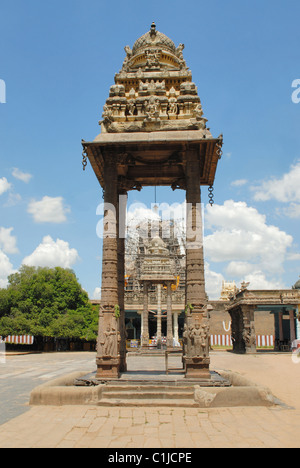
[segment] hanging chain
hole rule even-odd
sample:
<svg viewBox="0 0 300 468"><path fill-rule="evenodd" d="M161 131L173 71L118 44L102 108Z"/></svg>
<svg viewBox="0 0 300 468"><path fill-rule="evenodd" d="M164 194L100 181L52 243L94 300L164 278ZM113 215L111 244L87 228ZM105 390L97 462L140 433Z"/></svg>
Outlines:
<svg viewBox="0 0 300 468"><path fill-rule="evenodd" d="M87 148L83 149L82 156L83 159L82 160L83 170L84 172L87 165L87 153L86 149Z"/></svg>
<svg viewBox="0 0 300 468"><path fill-rule="evenodd" d="M223 153L222 149L223 141L223 135L221 134L218 139L218 141L216 145L217 151L216 149L216 153L218 157L218 159L221 159ZM210 185L208 189L209 195L208 194L209 199L209 203L211 207L214 205L214 190L213 185Z"/></svg>
<svg viewBox="0 0 300 468"><path fill-rule="evenodd" d="M223 136L222 134L219 136L219 140L217 144L216 145L217 150L216 152L217 154L219 159L221 159L223 154L222 148L223 142Z"/></svg>
<svg viewBox="0 0 300 468"><path fill-rule="evenodd" d="M208 189L209 195L208 194L209 199L209 203L211 207L213 206L214 202L214 195L213 193L214 189L212 185L210 185Z"/></svg>

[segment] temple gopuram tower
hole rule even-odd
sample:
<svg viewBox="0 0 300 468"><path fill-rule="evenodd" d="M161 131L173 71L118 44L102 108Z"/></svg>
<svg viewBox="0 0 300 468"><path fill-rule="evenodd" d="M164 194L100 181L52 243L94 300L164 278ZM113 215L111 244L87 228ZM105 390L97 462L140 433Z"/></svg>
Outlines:
<svg viewBox="0 0 300 468"><path fill-rule="evenodd" d="M125 46L126 56L121 70L116 75L103 110L100 134L91 142L82 140L84 169L88 159L103 190L105 206L104 219L101 299L97 353L97 379L116 378L126 370L126 355L124 317L124 244L126 197L129 190L140 190L145 186L169 186L173 189L186 190L187 213L186 240L186 319L184 337L184 356L186 377L198 379L209 378L209 348L208 344L209 328L204 276L204 265L200 185L213 186L218 161L221 157L222 135L214 139L207 126L196 85L192 81L192 75L183 57L183 43L176 47L172 40L157 30L153 22L150 30L136 41L132 48Z"/></svg>

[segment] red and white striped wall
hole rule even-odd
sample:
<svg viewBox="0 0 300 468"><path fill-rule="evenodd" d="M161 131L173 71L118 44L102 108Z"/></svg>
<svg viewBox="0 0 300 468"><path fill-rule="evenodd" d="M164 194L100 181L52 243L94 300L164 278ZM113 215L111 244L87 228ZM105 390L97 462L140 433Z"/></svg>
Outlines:
<svg viewBox="0 0 300 468"><path fill-rule="evenodd" d="M4 338L3 342L7 343L16 344L23 344L32 345L34 342L34 336L26 335L11 335ZM0 337L0 338L2 341L2 337Z"/></svg>
<svg viewBox="0 0 300 468"><path fill-rule="evenodd" d="M210 340L211 347L212 346L224 346L228 347L232 346L232 342L231 335L227 335L223 334L221 335L211 335ZM272 335L256 335L256 345L258 348L263 347L274 347L274 336Z"/></svg>
<svg viewBox="0 0 300 468"><path fill-rule="evenodd" d="M231 335L226 335L222 334L224 335L211 335L210 340L211 347L212 346L232 346L232 344Z"/></svg>
<svg viewBox="0 0 300 468"><path fill-rule="evenodd" d="M274 347L274 336L272 335L257 335L256 338L256 346L259 347Z"/></svg>

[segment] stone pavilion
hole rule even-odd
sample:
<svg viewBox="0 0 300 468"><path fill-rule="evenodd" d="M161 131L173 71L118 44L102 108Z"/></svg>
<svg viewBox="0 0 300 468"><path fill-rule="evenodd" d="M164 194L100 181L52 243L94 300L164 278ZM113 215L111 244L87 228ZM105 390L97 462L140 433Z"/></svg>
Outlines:
<svg viewBox="0 0 300 468"><path fill-rule="evenodd" d="M105 207L104 220L101 297L96 365L98 379L118 378L126 369L124 293L124 256L126 197L129 190L140 190L145 186L170 186L173 190L181 189L186 191L187 212L186 243L186 282L185 305L184 358L186 377L198 379L210 378L210 364L208 340L209 332L207 298L205 292L201 205L201 186L213 186L218 162L221 156L222 136L214 138L208 128L197 89L183 56L184 45L180 44L176 47L173 41L157 30L154 22L149 31L137 40L132 47L125 46L125 57L121 70L116 74L103 110L100 134L91 142L82 140L84 169L89 161L103 190ZM174 278L171 273L166 280L169 288ZM148 280L145 272L145 285Z"/></svg>

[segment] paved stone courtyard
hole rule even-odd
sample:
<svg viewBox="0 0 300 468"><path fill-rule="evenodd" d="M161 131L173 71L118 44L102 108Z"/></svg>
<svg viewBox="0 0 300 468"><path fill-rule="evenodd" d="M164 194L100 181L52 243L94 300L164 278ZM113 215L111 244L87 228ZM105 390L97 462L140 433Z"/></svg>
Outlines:
<svg viewBox="0 0 300 468"><path fill-rule="evenodd" d="M12 447L45 448L65 447L78 448L82 447L115 448L196 448L200 447L215 448L221 447L244 448L286 448L299 447L300 413L300 364L293 363L290 353L284 354L265 353L254 355L236 355L224 352L213 352L211 356L213 370L223 369L237 372L255 382L269 387L275 396L279 398L286 406L278 406L269 408L259 407L222 408L216 409L138 407L138 408L99 407L95 406L32 407L19 416L6 422L0 426L0 448ZM86 368L93 366L92 352L85 363ZM76 360L73 354L68 361L74 371ZM36 356L26 356L26 363L34 362ZM62 372L62 368L53 367L53 374ZM147 368L151 369L151 358L146 358ZM82 353L79 360L79 370L83 364ZM36 371L38 375L38 367L35 361ZM58 359L64 356L55 355ZM136 366L136 360L131 365ZM14 362L18 359L15 355Z"/></svg>

